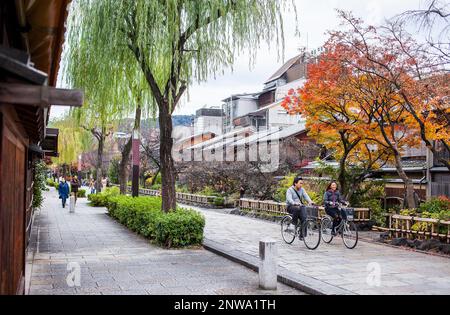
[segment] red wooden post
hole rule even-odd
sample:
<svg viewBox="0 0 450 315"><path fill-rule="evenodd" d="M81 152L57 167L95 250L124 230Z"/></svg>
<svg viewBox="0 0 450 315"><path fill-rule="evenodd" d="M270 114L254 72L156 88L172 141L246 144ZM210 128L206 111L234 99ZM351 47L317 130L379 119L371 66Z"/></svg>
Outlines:
<svg viewBox="0 0 450 315"><path fill-rule="evenodd" d="M134 197L138 197L139 195L139 164L140 160L139 155L140 140L139 133L137 130L133 130L132 151L132 167L133 165L132 172L132 196Z"/></svg>
<svg viewBox="0 0 450 315"><path fill-rule="evenodd" d="M80 181L80 185L81 185L82 179L82 157L81 153L78 157L78 169L77 169L78 180Z"/></svg>

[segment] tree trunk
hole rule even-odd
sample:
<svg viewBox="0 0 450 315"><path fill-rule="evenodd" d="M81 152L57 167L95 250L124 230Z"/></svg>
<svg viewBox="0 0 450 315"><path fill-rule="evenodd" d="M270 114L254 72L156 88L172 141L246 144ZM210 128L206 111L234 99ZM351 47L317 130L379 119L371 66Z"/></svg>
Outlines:
<svg viewBox="0 0 450 315"><path fill-rule="evenodd" d="M120 193L122 194L126 194L127 192L128 172L128 166L130 159L130 155L132 143L132 138L130 138L127 142L122 152L121 156L121 160L119 166L119 177Z"/></svg>
<svg viewBox="0 0 450 315"><path fill-rule="evenodd" d="M176 201L175 178L175 172L174 161L172 155L172 149L173 145L172 132L173 128L171 116L169 112L169 104L166 103L159 107L160 140L160 156L162 180L162 209L165 213L176 209Z"/></svg>
<svg viewBox="0 0 450 315"><path fill-rule="evenodd" d="M127 142L122 152L121 157L121 161L119 165L119 176L120 194L127 194L127 185L129 176L128 167L130 160L130 155L132 147L132 141L133 135ZM135 112L134 131L140 132L141 113L142 113L141 107L139 104L136 108Z"/></svg>
<svg viewBox="0 0 450 315"><path fill-rule="evenodd" d="M344 199L348 201L352 198L354 194L357 190L358 188L366 179L371 177L371 173L365 173L352 180L346 193L345 195L344 193Z"/></svg>
<svg viewBox="0 0 450 315"><path fill-rule="evenodd" d="M347 154L344 154L344 156L340 161L339 171L338 178L341 193L345 194L347 189L345 173L345 167Z"/></svg>
<svg viewBox="0 0 450 315"><path fill-rule="evenodd" d="M409 209L413 209L417 206L415 201L414 192L414 186L412 181L407 175L403 169L401 158L399 154L394 152L395 156L395 165L399 176L403 181L406 187L406 204Z"/></svg>
<svg viewBox="0 0 450 315"><path fill-rule="evenodd" d="M158 168L156 172L152 178L151 182L151 186L153 186L155 183L160 172L160 168Z"/></svg>
<svg viewBox="0 0 450 315"><path fill-rule="evenodd" d="M350 202L351 199L356 191L358 187L364 180L355 180L350 184L348 189L346 193L345 195L344 193L344 198L345 200Z"/></svg>

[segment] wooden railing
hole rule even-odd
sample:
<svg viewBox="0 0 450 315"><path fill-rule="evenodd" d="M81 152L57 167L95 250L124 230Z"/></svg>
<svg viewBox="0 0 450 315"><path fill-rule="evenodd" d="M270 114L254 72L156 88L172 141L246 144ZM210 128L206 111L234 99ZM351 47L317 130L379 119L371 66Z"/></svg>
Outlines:
<svg viewBox="0 0 450 315"><path fill-rule="evenodd" d="M380 230L389 231L393 237L399 238L418 239L438 239L450 243L450 221L427 218L400 215L396 214L386 214L388 228L377 228ZM413 229L413 227L416 223L420 224L420 229Z"/></svg>
<svg viewBox="0 0 450 315"><path fill-rule="evenodd" d="M240 199L239 204L240 209L258 212L264 212L271 213L277 215L287 215L287 208L285 203L281 203L273 201L262 201L250 199ZM355 212L354 219L355 222L368 222L371 218L371 214L370 209L366 208L355 208ZM325 215L325 210L323 207L319 207L319 216L322 217Z"/></svg>
<svg viewBox="0 0 450 315"><path fill-rule="evenodd" d="M195 205L204 206L209 206L213 205L216 198L219 198L215 196L208 196L192 194L176 192L176 198L178 202ZM139 193L140 195L149 196L161 196L161 191L157 190L148 189L140 188ZM129 185L126 192L131 193L131 188ZM113 186L118 186L117 184Z"/></svg>
<svg viewBox="0 0 450 315"><path fill-rule="evenodd" d="M199 195L184 193L178 193L177 191L176 196L178 202L184 203L191 204L208 206L213 205L217 197L213 196L209 196Z"/></svg>
<svg viewBox="0 0 450 315"><path fill-rule="evenodd" d="M141 188L139 189L139 193L140 195L153 196L161 196L161 191L157 190L146 189ZM131 188L130 191L131 193Z"/></svg>
<svg viewBox="0 0 450 315"><path fill-rule="evenodd" d="M149 196L160 196L161 194L162 193L158 190L153 190L149 189L139 188L139 193L140 195ZM131 193L131 186L128 186L127 189L127 193ZM120 186L118 185L112 185L118 187Z"/></svg>
<svg viewBox="0 0 450 315"><path fill-rule="evenodd" d="M239 200L238 205L240 209L258 212L265 212L277 215L283 215L287 214L286 204L273 201L262 201L244 198ZM216 198L215 196L208 196L176 192L176 197L178 202L183 203L201 206L205 206L209 207L213 205ZM366 222L370 221L371 217L370 209L366 208L355 208L354 221L360 223ZM145 189L141 188L139 191L140 195L153 196L160 196L162 193L158 190ZM323 207L319 207L319 216L322 217L325 215L325 210ZM128 187L128 192L131 192L131 187ZM224 198L227 205L229 202Z"/></svg>

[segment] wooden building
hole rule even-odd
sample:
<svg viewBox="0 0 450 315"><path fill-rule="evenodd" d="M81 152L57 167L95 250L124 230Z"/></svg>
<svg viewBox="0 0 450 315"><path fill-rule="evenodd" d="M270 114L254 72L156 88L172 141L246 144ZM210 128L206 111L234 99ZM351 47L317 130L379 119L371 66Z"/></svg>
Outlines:
<svg viewBox="0 0 450 315"><path fill-rule="evenodd" d="M2 0L0 4L0 178L0 294L25 294L25 256L28 238L33 220L32 200L33 196L34 161L45 156L55 156L57 152L57 143L58 131L46 129L51 105L81 106L83 101L82 91L56 89L56 83L65 30L64 25L67 14L68 0Z"/></svg>

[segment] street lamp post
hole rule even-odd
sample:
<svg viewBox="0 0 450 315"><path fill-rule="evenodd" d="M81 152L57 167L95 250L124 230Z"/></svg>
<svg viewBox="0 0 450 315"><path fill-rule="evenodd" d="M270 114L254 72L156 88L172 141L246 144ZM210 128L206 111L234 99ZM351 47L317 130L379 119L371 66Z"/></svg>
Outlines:
<svg viewBox="0 0 450 315"><path fill-rule="evenodd" d="M82 156L81 153L78 157L78 179L80 182L81 184L82 178Z"/></svg>
<svg viewBox="0 0 450 315"><path fill-rule="evenodd" d="M140 160L139 155L140 140L140 136L138 130L134 130L133 132L132 147L132 196L134 197L138 197L139 195L139 164Z"/></svg>

